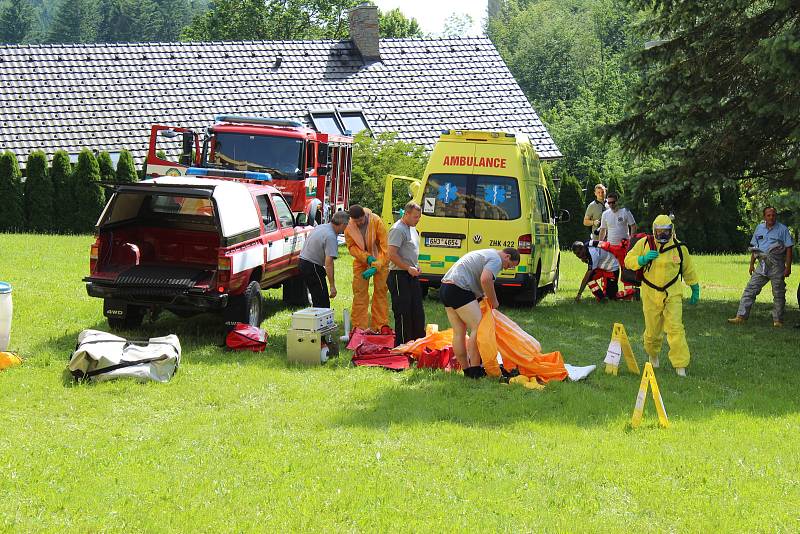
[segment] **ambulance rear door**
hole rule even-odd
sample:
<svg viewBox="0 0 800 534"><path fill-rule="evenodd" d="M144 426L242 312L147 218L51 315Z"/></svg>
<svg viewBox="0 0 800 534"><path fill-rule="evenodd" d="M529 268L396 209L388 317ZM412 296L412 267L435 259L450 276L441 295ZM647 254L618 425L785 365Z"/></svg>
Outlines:
<svg viewBox="0 0 800 534"><path fill-rule="evenodd" d="M422 281L425 274L443 275L459 259L470 250L469 231L469 214L472 208L472 199L468 192L472 179L472 166L468 164L474 155L475 147L470 143L439 143L446 146L447 150L435 151L431 158L438 157L442 161L431 161L428 168L430 172L425 180L421 197L422 216L418 226L420 234L420 268L423 274Z"/></svg>
<svg viewBox="0 0 800 534"><path fill-rule="evenodd" d="M529 221L523 215L523 200L520 194L521 189L518 177L521 175L520 161L516 154L517 145L509 143L489 143L476 146L474 172L468 192L472 200L468 232L468 251L488 248L501 249L509 247L517 248L519 237L529 232ZM513 278L517 271L512 269L501 273L499 278Z"/></svg>

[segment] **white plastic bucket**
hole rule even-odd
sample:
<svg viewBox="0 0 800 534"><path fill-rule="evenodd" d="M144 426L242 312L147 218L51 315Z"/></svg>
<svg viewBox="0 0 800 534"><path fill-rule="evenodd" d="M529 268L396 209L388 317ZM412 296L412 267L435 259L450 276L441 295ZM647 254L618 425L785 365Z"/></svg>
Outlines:
<svg viewBox="0 0 800 534"><path fill-rule="evenodd" d="M7 350L9 342L13 308L12 303L12 288L10 284L6 282L0 282L0 352Z"/></svg>

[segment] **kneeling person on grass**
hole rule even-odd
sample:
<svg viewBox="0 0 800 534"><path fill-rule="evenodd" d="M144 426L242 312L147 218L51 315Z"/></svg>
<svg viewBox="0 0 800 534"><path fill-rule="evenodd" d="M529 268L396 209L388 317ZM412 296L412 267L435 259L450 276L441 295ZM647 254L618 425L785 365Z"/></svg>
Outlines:
<svg viewBox="0 0 800 534"><path fill-rule="evenodd" d="M478 299L486 297L493 308L497 308L499 304L494 287L494 280L501 270L514 268L520 263L520 255L516 248L506 248L502 250L486 249L470 252L457 261L447 272L443 278L439 293L441 302L444 304L450 325L453 329L453 350L466 377L478 378L484 375L477 346L477 330L482 316Z"/></svg>

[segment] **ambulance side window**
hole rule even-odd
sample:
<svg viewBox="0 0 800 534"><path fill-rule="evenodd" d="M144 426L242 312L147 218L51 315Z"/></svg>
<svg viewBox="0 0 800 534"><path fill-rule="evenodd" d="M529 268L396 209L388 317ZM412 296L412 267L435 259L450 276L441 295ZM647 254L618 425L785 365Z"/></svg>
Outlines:
<svg viewBox="0 0 800 534"><path fill-rule="evenodd" d="M261 216L265 229L265 233L270 233L277 230L277 225L271 204L270 204L268 195L261 195L256 197Z"/></svg>
<svg viewBox="0 0 800 534"><path fill-rule="evenodd" d="M555 212L549 190L545 190L549 215L549 222L554 224L555 222L554 218L555 214Z"/></svg>
<svg viewBox="0 0 800 534"><path fill-rule="evenodd" d="M546 223L550 223L550 215L547 200L543 186L536 185L537 200L538 210L540 214L540 221Z"/></svg>

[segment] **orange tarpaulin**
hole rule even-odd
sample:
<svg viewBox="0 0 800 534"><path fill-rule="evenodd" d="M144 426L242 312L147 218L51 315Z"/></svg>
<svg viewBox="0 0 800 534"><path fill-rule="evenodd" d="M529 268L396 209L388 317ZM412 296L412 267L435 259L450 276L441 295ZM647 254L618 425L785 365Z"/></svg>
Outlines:
<svg viewBox="0 0 800 534"><path fill-rule="evenodd" d="M518 369L519 373L530 378L534 377L543 382L554 380L564 380L568 375L560 352L541 354L541 346L539 342L501 312L491 309L485 298L482 304L483 317L479 325L477 337L479 351L484 368L489 376L500 377L501 373L496 356L499 351L506 370ZM426 336L396 347L392 352L402 352L410 354L415 360L419 359L425 349L443 349L453 344L453 329L433 333L429 328Z"/></svg>
<svg viewBox="0 0 800 534"><path fill-rule="evenodd" d="M553 380L564 380L568 375L560 351L542 354L540 343L521 328L513 321L499 311L491 309L485 298L481 304L483 316L478 328L477 343L483 365L487 375L497 377L502 376L496 354L501 354L504 368L508 371L517 367L520 374L529 377L535 377L542 382Z"/></svg>
<svg viewBox="0 0 800 534"><path fill-rule="evenodd" d="M426 330L426 336L406 343L395 348L393 352L409 353L415 360L419 360L424 350L424 349L439 350L452 346L453 340L453 333L452 328L442 331L434 331L429 324Z"/></svg>

